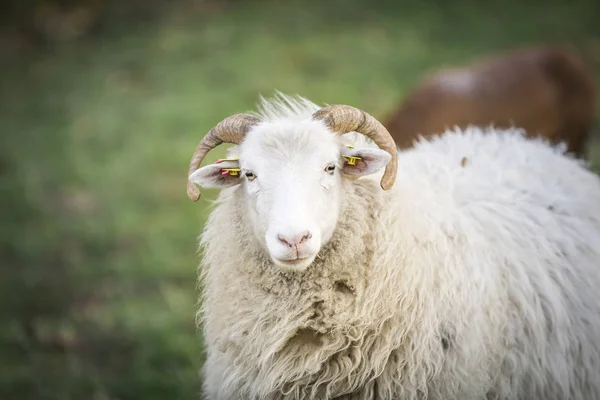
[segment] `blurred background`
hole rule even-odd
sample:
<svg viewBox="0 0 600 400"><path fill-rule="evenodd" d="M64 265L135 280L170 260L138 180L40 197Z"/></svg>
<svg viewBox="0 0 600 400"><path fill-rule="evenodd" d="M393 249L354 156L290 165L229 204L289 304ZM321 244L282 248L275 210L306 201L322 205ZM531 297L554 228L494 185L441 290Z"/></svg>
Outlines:
<svg viewBox="0 0 600 400"><path fill-rule="evenodd" d="M347 103L380 117L396 107L421 76L438 68L460 64L519 46L548 43L569 44L581 50L600 79L600 6L596 0L492 1L258 0L4 0L0 6L0 199L0 397L4 399L178 400L199 398L199 370L203 361L202 339L195 327L198 258L196 241L215 193L210 191L197 203L190 202L185 193L188 163L195 146L209 128L228 115L253 109L259 95L271 96L275 90L302 95L318 103ZM600 138L595 134L588 155L595 168L600 167ZM224 153L222 148L209 156L212 161Z"/></svg>

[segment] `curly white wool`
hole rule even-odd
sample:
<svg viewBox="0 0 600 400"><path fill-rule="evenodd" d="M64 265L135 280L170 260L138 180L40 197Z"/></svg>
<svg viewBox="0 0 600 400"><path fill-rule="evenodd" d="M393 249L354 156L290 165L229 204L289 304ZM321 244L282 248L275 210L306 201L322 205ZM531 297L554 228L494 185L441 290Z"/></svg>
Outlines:
<svg viewBox="0 0 600 400"><path fill-rule="evenodd" d="M261 244L254 238L244 215L245 194L239 185L222 190L205 227L201 242L204 252L201 274L204 288L199 319L204 328L207 358L204 368L204 391L207 399L325 399L340 398L371 399L519 399L576 400L600 399L600 179L579 162L563 154L564 148L551 147L540 140L528 140L516 129L495 130L491 128L448 131L441 136L423 141L399 155L399 173L394 187L386 193L378 186L382 172L356 180L345 180L336 231L307 271L286 271L276 268ZM262 103L261 117L273 121L307 119L319 107L301 98L282 97ZM360 146L373 146L361 135L348 134L342 139Z"/></svg>

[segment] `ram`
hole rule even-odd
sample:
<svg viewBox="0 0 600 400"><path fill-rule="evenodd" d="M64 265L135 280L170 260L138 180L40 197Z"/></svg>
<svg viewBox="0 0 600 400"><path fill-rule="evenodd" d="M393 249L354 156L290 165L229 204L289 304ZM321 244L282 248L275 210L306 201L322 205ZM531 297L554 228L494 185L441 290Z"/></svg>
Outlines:
<svg viewBox="0 0 600 400"><path fill-rule="evenodd" d="M492 125L498 128L516 127L524 129L529 137L542 136L557 144L563 142L567 144L568 150L578 157L585 157L587 143L595 122L596 94L594 76L581 55L567 48L547 46L514 50L480 60L470 65L452 68L445 68L427 75L406 97L399 108L381 119L401 149L410 148L419 134L426 137L441 133L456 126L463 129L470 125L482 127Z"/></svg>
<svg viewBox="0 0 600 400"><path fill-rule="evenodd" d="M258 112L228 116L205 135L194 154L189 168L188 195L194 202L200 198L199 188L221 188L202 235L201 304L197 319L204 332L207 357L203 371L206 399L380 399L507 399L585 400L600 397L600 179L561 147L526 137L517 129L468 128L421 140L412 149L399 152L385 127L368 113L345 104L319 107L304 98L280 95L262 102ZM222 143L233 143L225 160L199 167L208 152Z"/></svg>

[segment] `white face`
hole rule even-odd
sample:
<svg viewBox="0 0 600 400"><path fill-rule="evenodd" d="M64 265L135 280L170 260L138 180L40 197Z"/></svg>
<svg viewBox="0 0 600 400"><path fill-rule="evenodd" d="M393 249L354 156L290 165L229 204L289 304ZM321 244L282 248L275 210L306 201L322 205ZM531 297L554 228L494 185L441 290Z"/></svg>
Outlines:
<svg viewBox="0 0 600 400"><path fill-rule="evenodd" d="M339 215L344 175L366 175L374 173L387 165L391 158L388 152L374 148L348 148L342 144L340 137L333 134L320 122L308 120L301 122L290 122L262 123L250 131L239 148L239 162L227 162L209 165L199 169L190 176L191 181L204 188L222 188L241 184L248 200L246 212L254 234L276 265L285 269L304 270L313 262L322 246L329 241L335 229ZM242 168L239 176L222 175L222 168ZM342 155L362 157L351 166Z"/></svg>

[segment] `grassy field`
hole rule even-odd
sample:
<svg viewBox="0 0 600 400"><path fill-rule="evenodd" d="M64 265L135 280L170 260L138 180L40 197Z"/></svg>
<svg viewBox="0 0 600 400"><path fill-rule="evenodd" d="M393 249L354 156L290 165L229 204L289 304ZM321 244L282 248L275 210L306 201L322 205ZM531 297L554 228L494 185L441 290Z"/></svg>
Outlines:
<svg viewBox="0 0 600 400"><path fill-rule="evenodd" d="M176 2L135 20L116 15L91 37L55 45L39 53L1 59L0 101L0 186L2 198L0 302L0 398L9 399L177 400L198 398L198 371L203 361L202 342L195 329L197 242L213 191L195 205L185 195L187 163L200 137L221 118L253 108L259 94L272 95L274 90L301 94L319 103L348 103L380 116L396 105L421 75L439 66L461 63L492 52L521 45L545 42L571 43L587 51L600 48L600 19L594 1L492 2L433 2L427 7L416 1L339 1L229 2L224 8L208 7L201 2ZM600 143L596 137L590 157L600 165ZM600 59L596 58L596 70L600 78Z"/></svg>

